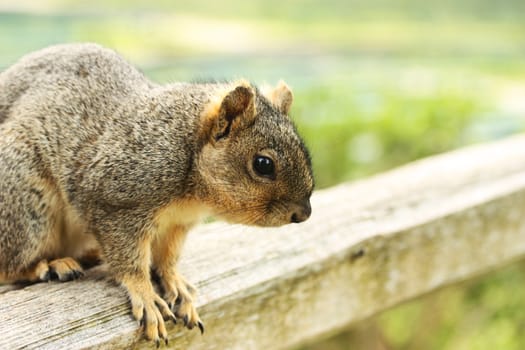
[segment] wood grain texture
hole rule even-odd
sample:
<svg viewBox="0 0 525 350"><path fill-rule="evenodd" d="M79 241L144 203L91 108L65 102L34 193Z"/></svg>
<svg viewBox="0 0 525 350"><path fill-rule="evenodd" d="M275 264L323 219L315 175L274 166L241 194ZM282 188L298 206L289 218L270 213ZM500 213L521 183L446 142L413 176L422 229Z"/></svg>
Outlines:
<svg viewBox="0 0 525 350"><path fill-rule="evenodd" d="M181 262L181 270L199 289L198 307L206 328L204 335L169 323L170 349L280 349L306 342L322 334L333 332L408 299L488 271L525 255L525 136L518 136L496 143L481 145L423 160L375 177L317 192L312 199L313 215L307 223L272 229L260 229L214 223L202 226L190 233ZM26 287L0 286L0 349L77 349L154 348L153 344L140 339L139 325L132 319L125 294L120 288L103 278L103 266L91 271L83 280L65 283L44 283Z"/></svg>

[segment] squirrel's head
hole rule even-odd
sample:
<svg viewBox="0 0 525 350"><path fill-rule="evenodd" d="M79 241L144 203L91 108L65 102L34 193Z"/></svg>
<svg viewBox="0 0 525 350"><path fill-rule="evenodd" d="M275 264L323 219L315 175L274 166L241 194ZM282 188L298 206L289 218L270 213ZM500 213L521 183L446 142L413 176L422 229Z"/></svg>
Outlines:
<svg viewBox="0 0 525 350"><path fill-rule="evenodd" d="M216 216L230 222L261 226L276 226L305 221L310 215L311 209L309 200L314 186L310 157L306 148L288 114L293 99L291 91L284 82L280 82L276 88L263 93L246 82L242 81L227 86L216 99L209 103L202 114L201 129L199 135L202 147L196 165L205 193L203 198L211 208Z"/></svg>

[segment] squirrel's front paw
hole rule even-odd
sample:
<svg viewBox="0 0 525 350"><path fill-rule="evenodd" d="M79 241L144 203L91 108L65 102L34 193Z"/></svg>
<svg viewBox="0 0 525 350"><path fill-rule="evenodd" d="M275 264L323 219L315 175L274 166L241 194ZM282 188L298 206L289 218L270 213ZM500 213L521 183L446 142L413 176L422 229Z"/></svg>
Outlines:
<svg viewBox="0 0 525 350"><path fill-rule="evenodd" d="M149 281L138 281L135 279L123 279L123 283L128 290L129 295L132 307L132 312L135 318L143 328L144 333L147 339L154 341L158 347L160 343L160 339L164 340L167 345L168 337L164 320L172 319L176 323L176 319L165 300L155 293Z"/></svg>
<svg viewBox="0 0 525 350"><path fill-rule="evenodd" d="M179 274L175 273L170 279L170 281L164 281L165 296L164 299L166 300L178 319L182 319L186 327L190 330L197 326L203 334L204 330L204 326L193 303L193 301L196 295L196 289Z"/></svg>

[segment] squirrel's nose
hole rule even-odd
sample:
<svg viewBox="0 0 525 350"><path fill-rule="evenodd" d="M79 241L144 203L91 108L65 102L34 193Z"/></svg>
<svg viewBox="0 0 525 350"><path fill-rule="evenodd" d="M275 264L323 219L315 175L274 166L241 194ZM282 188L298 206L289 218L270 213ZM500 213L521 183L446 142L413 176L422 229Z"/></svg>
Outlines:
<svg viewBox="0 0 525 350"><path fill-rule="evenodd" d="M291 217L291 222L294 223L298 223L302 222L306 220L310 217L311 213L311 209L310 200L305 200L307 201L302 204L297 206L293 211Z"/></svg>

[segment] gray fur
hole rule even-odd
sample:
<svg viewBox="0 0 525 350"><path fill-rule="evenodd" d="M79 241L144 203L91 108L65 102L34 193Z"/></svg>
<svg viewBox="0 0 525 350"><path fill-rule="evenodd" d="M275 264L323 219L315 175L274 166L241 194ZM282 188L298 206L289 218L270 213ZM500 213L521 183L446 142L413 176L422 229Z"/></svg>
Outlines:
<svg viewBox="0 0 525 350"><path fill-rule="evenodd" d="M18 280L42 259L54 259L69 255L78 259L84 252L83 239L93 237L117 279L136 274L148 278L149 242L155 229L155 216L161 209L178 200L189 199L212 209L212 213L233 222L269 226L289 223L291 213L301 210L309 216L309 199L313 186L311 166L308 153L289 118L253 87L241 87L239 95L229 94L231 102L222 102L219 115L203 122L203 113L222 90L233 88L231 83L180 83L161 85L151 82L114 52L94 44L57 45L28 55L0 75L0 280ZM274 155L279 171L274 182L258 178L250 169L251 158L264 149ZM222 139L211 137L214 129L231 133ZM237 109L239 115L225 115L223 111ZM126 286L134 299L130 282Z"/></svg>

